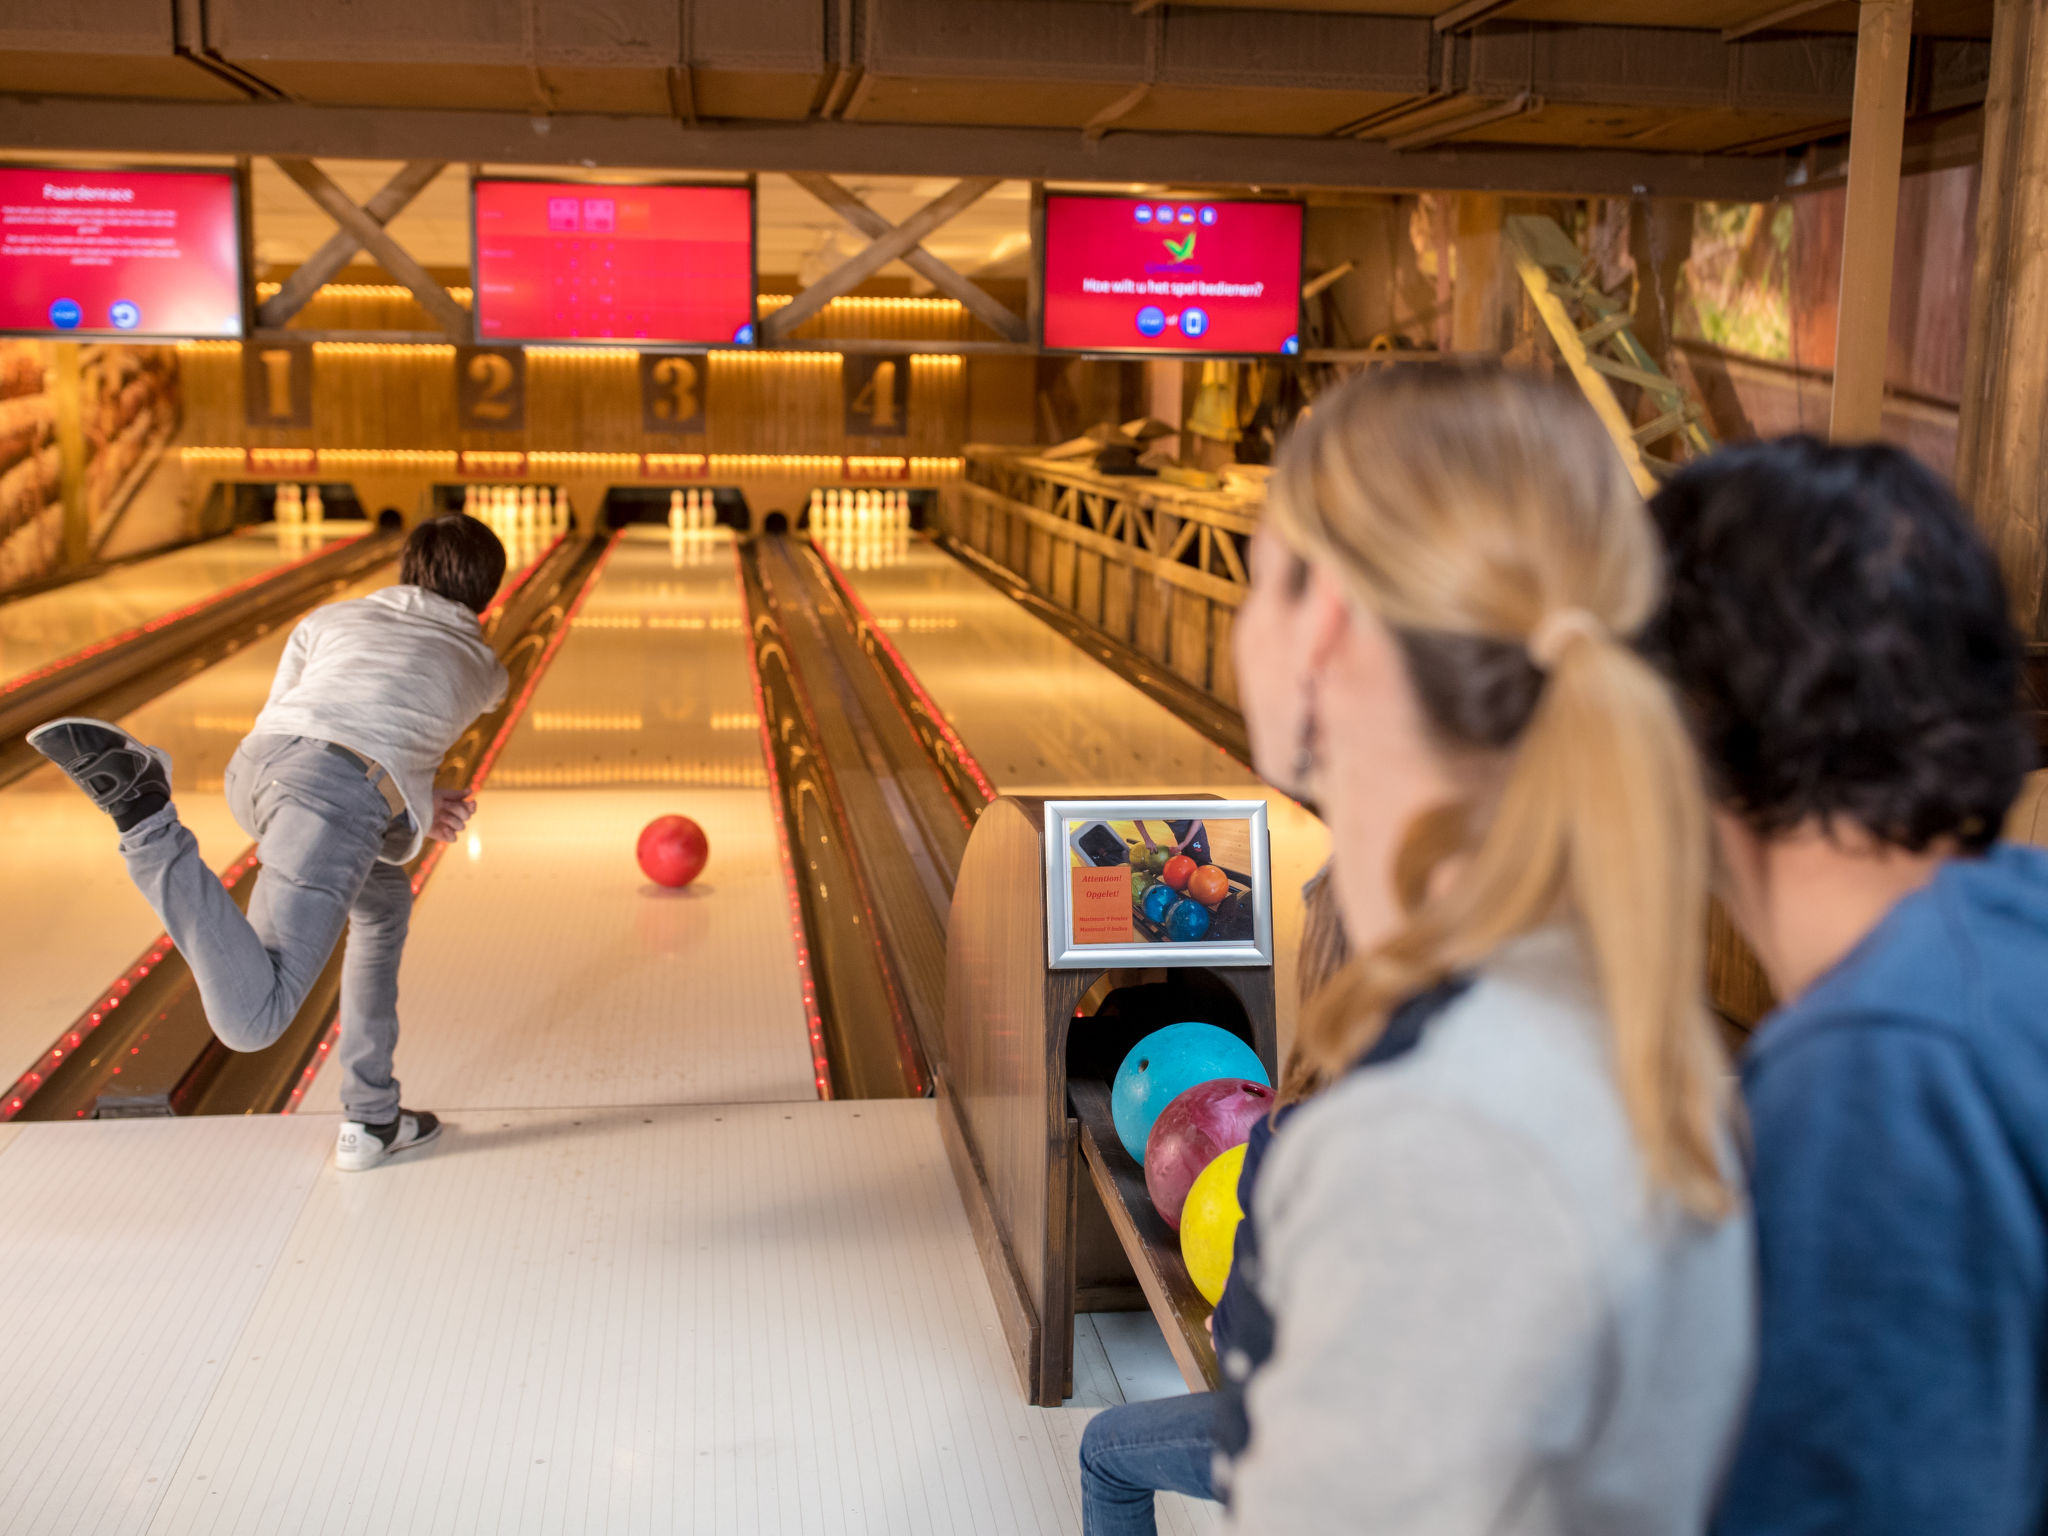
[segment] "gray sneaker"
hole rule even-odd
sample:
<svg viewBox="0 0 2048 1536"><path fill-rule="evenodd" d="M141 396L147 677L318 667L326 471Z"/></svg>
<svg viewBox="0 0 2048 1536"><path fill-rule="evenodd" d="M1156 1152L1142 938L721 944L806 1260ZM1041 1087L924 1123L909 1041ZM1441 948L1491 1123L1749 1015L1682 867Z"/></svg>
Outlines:
<svg viewBox="0 0 2048 1536"><path fill-rule="evenodd" d="M141 742L113 724L89 718L70 717L50 721L30 731L25 739L30 747L52 762L88 795L99 808L112 816L123 830L170 801L170 755Z"/></svg>

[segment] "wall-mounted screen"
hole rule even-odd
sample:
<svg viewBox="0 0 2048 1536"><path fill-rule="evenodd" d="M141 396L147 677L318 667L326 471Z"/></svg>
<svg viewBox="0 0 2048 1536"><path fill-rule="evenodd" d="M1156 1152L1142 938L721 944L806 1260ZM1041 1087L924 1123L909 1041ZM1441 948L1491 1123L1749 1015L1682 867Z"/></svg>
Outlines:
<svg viewBox="0 0 2048 1536"><path fill-rule="evenodd" d="M474 285L477 334L483 343L531 341L606 341L729 346L753 344L755 319L753 191L749 185L624 185L478 178L474 185Z"/></svg>
<svg viewBox="0 0 2048 1536"><path fill-rule="evenodd" d="M1304 208L1300 203L1207 198L1111 196L1047 193L1043 201L1040 252L1040 309L1043 346L1056 351L1220 354L1290 354L1298 351Z"/></svg>
<svg viewBox="0 0 2048 1536"><path fill-rule="evenodd" d="M233 338L243 334L242 289L236 181L232 171L85 170L0 165L0 331L50 336L87 335L140 340L191 337Z"/></svg>
<svg viewBox="0 0 2048 1536"><path fill-rule="evenodd" d="M1046 806L1048 964L1054 969L1115 966L1266 965L1272 960L1272 917L1266 805L1263 801L1186 800L1050 801Z"/></svg>

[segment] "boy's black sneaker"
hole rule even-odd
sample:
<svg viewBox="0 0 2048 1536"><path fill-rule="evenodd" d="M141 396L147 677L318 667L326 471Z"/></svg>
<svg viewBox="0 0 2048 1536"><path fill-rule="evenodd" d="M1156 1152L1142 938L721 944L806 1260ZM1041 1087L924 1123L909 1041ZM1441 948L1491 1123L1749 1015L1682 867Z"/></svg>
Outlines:
<svg viewBox="0 0 2048 1536"><path fill-rule="evenodd" d="M386 1124L374 1125L354 1120L344 1121L339 1130L336 1152L336 1168L341 1171L364 1171L399 1153L424 1145L439 1136L441 1126L436 1116L428 1112L414 1112L401 1109L396 1119Z"/></svg>
<svg viewBox="0 0 2048 1536"><path fill-rule="evenodd" d="M115 725L95 719L71 717L50 721L27 733L27 745L55 764L104 811L111 815L124 833L171 802L170 756L162 750L144 744Z"/></svg>

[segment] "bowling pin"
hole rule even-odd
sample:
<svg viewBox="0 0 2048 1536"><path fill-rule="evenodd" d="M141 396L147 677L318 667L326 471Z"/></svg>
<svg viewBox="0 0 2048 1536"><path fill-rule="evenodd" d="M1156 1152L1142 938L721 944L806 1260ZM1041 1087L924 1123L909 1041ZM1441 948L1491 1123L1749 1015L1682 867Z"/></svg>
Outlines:
<svg viewBox="0 0 2048 1536"><path fill-rule="evenodd" d="M307 486L304 506L306 522L317 526L324 521L324 506L318 484Z"/></svg>

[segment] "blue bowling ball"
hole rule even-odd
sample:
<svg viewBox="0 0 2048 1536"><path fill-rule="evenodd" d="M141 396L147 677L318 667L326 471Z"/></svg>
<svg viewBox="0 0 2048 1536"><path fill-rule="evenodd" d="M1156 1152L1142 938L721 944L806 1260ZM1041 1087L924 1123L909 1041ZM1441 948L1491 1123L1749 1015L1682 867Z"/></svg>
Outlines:
<svg viewBox="0 0 2048 1536"><path fill-rule="evenodd" d="M1154 923L1164 923L1169 910L1179 898L1178 893L1163 883L1159 883L1147 890L1143 899L1143 909L1147 918Z"/></svg>
<svg viewBox="0 0 2048 1536"><path fill-rule="evenodd" d="M1165 924L1169 941L1188 942L1202 939L1208 932L1211 921L1210 911L1199 901L1183 898L1175 903L1168 911Z"/></svg>
<svg viewBox="0 0 2048 1536"><path fill-rule="evenodd" d="M1143 1037L1128 1054L1118 1070L1112 1089L1112 1116L1119 1139L1135 1161L1143 1163L1147 1138L1158 1115L1181 1093L1199 1084L1221 1078L1245 1079L1270 1086L1270 1075L1249 1045L1225 1029L1198 1021L1173 1024Z"/></svg>

